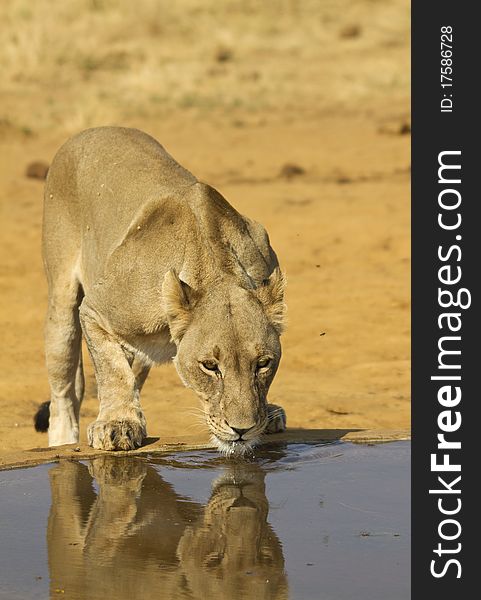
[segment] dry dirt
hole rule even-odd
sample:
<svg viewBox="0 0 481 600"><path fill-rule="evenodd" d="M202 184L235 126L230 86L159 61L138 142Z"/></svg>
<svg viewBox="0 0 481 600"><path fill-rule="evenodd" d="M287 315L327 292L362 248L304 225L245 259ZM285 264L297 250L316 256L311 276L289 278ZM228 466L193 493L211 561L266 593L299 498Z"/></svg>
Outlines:
<svg viewBox="0 0 481 600"><path fill-rule="evenodd" d="M49 162L61 143L78 130L94 125L115 124L140 127L157 138L177 160L201 179L216 187L239 211L265 224L288 279L289 326L283 340L284 356L269 399L285 407L290 427L314 429L405 429L410 425L410 253L409 2L400 0L225 2L190 1L167 5L152 0L40 2L13 0L1 5L0 198L2 207L0 261L1 376L0 381L0 453L46 445L46 436L33 431L32 416L38 404L49 397L41 335L47 298L40 251L42 180L25 176L30 162ZM206 439L205 429L190 413L198 400L182 386L172 364L152 370L142 398L150 435L182 440L184 436ZM95 383L88 363L87 396L80 415L83 442L87 424L96 417Z"/></svg>

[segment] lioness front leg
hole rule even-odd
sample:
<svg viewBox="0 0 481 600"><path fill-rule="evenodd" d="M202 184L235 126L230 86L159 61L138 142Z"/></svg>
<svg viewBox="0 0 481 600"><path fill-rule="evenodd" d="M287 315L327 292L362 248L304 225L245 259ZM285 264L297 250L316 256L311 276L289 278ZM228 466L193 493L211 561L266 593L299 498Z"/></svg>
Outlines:
<svg viewBox="0 0 481 600"><path fill-rule="evenodd" d="M100 408L97 420L88 426L87 432L89 445L97 449L110 450L129 450L139 447L146 436L146 426L144 417L140 407L139 391L134 374L120 344L115 338L99 325L93 312L88 309L84 303L81 308L80 315L82 326L88 349L94 364L97 383Z"/></svg>
<svg viewBox="0 0 481 600"><path fill-rule="evenodd" d="M265 430L265 433L277 433L282 432L286 430L286 414L283 408L277 405L271 404L267 404L268 416L268 423Z"/></svg>

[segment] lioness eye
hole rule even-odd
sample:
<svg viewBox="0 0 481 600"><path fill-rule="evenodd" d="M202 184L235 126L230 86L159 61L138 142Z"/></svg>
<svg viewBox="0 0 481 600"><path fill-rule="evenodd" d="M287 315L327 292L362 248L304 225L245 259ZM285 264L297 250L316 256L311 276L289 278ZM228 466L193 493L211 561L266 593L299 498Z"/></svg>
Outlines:
<svg viewBox="0 0 481 600"><path fill-rule="evenodd" d="M207 370L212 371L218 371L218 364L213 361L202 361L201 363L203 367Z"/></svg>
<svg viewBox="0 0 481 600"><path fill-rule="evenodd" d="M259 359L257 363L257 367L258 369L262 369L268 367L271 361L272 360L268 357L264 357L264 358Z"/></svg>

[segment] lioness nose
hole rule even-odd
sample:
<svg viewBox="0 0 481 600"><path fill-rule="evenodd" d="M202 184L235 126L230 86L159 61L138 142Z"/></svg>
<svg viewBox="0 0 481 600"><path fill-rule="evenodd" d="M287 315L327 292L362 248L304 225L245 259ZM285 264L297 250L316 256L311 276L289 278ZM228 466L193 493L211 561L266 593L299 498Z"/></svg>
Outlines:
<svg viewBox="0 0 481 600"><path fill-rule="evenodd" d="M252 427L241 429L242 428L237 428L230 426L233 431L239 434L239 438L242 438L243 435L252 429Z"/></svg>

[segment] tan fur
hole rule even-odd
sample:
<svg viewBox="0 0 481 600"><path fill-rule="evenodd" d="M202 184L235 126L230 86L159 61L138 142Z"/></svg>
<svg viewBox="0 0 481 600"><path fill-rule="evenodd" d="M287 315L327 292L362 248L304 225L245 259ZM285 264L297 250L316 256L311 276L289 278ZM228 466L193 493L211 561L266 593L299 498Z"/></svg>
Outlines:
<svg viewBox="0 0 481 600"><path fill-rule="evenodd" d="M110 450L136 448L146 436L146 426L140 405L140 392L151 365L173 359L181 379L201 397L208 423L220 448L226 451L248 450L265 430L285 428L285 416L268 412L266 396L281 356L279 337L284 319L284 279L263 226L239 214L215 189L202 183L178 164L151 136L134 129L107 127L88 130L69 140L58 152L48 173L45 191L43 234L43 254L49 289L49 303L46 324L46 354L51 392L49 445L77 442L79 413L83 392L81 341L82 331L95 368L100 406L98 419L88 427L89 444L96 448ZM218 373L203 367L205 361L218 364ZM238 429L248 430L240 440Z"/></svg>

